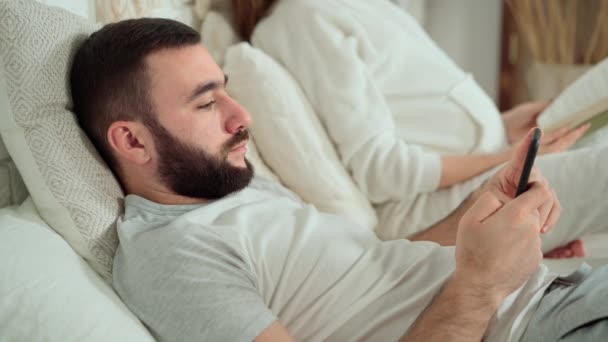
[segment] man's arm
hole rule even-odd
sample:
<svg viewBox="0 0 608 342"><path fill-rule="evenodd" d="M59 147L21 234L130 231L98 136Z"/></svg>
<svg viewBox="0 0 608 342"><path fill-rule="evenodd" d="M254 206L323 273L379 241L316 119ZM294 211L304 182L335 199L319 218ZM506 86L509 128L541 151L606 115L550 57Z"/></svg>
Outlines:
<svg viewBox="0 0 608 342"><path fill-rule="evenodd" d="M293 342L294 340L288 333L287 329L278 321L276 321L268 327L259 335L254 339L254 342Z"/></svg>
<svg viewBox="0 0 608 342"><path fill-rule="evenodd" d="M481 289L475 289L465 282L452 276L444 285L441 291L427 308L418 318L404 337L402 342L415 341L480 341L487 328L489 321L500 304L500 297L489 295L479 295L485 292Z"/></svg>
<svg viewBox="0 0 608 342"><path fill-rule="evenodd" d="M443 288L408 331L403 341L478 341L482 339L491 318L504 298L524 283L537 268L542 259L540 236L541 231L556 222L560 214L560 206L553 192L537 170L533 171L536 181L530 184L529 190L518 197L514 196L518 175L524 163L527 149L530 142L530 133L526 140L518 147L511 163L477 191L443 223L448 225L459 219L460 222L451 226L438 225L437 229L448 229L449 234L455 234L456 246L456 268L451 278L445 283Z"/></svg>
<svg viewBox="0 0 608 342"><path fill-rule="evenodd" d="M462 218L457 236L456 251L456 269L441 291L410 328L402 341L480 341L485 333L491 318L504 299L524 283L537 268L543 258L540 249L540 232L543 222L542 208L553 201L551 192L547 185L542 183L534 183L528 191L519 197L506 203L488 191L484 193Z"/></svg>
<svg viewBox="0 0 608 342"><path fill-rule="evenodd" d="M441 291L427 308L419 317L403 339L403 342L414 341L480 341L492 316L502 301L502 296L495 294L489 294L485 291L471 286L470 282L459 279L454 274L444 285ZM286 329L280 322L276 321L255 338L254 342L293 342Z"/></svg>

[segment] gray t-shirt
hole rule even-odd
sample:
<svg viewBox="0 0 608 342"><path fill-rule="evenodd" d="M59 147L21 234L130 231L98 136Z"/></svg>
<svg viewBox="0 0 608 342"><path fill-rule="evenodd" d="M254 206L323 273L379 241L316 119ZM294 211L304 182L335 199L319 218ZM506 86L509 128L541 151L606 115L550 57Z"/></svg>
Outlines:
<svg viewBox="0 0 608 342"><path fill-rule="evenodd" d="M372 231L339 217L318 212L315 208L302 202L276 183L255 179L248 188L222 199L205 204L174 206L157 204L133 195L126 196L126 213L118 222L119 246L114 261L113 285L126 304L147 326L159 341L251 341L273 322L278 319L297 341L396 341L403 335L439 290L454 268L454 250L426 242L410 242L406 240L380 241ZM498 336L511 334L522 322L521 315L530 304L530 296L538 294L544 279L541 273L503 306L493 321L487 341L501 340Z"/></svg>

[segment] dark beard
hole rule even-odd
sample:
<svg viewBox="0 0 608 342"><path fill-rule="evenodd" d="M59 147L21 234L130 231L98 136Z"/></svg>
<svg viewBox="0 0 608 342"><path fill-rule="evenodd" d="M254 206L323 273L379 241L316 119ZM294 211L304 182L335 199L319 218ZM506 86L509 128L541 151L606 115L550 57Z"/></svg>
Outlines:
<svg viewBox="0 0 608 342"><path fill-rule="evenodd" d="M228 140L223 146L218 157L212 155L199 148L187 144L180 141L162 126L157 120L153 119L147 125L154 137L156 149L159 156L158 171L161 181L171 190L177 194L188 197L206 199L218 199L244 188L250 183L254 173L253 166L245 159L246 167L238 167L230 164L227 158L229 152L234 146L250 137L247 130L240 131Z"/></svg>

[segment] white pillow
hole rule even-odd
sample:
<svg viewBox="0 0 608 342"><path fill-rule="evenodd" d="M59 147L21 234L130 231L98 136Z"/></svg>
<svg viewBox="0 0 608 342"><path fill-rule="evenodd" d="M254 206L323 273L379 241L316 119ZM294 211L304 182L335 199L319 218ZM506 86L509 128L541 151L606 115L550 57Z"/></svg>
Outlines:
<svg viewBox="0 0 608 342"><path fill-rule="evenodd" d="M134 315L129 311L114 292L70 247L64 240L47 226L37 214L32 201L28 199L19 207L0 208L0 275L0 341L27 341L72 342L141 341L154 341L150 334Z"/></svg>
<svg viewBox="0 0 608 342"><path fill-rule="evenodd" d="M77 124L74 115L67 109L71 107L68 86L68 74L71 56L80 42L97 28L85 20L64 10L43 5L33 1L0 1L0 86L0 134L26 185L42 217L52 227L108 281L111 276L112 260L118 242L114 223L122 210L123 196L120 186L107 166L100 158L93 146Z"/></svg>
<svg viewBox="0 0 608 342"><path fill-rule="evenodd" d="M227 0L195 0L195 7L200 18L203 18L206 13L211 10L221 14L227 18L230 18L232 14L232 5L231 1Z"/></svg>
<svg viewBox="0 0 608 342"><path fill-rule="evenodd" d="M230 79L227 86L228 92L252 114L252 122L251 131L256 140L256 144L265 161L275 172L286 186L295 192L304 200L317 206L320 210L341 215L372 229L378 221L370 204L358 189L341 163L333 146L308 101L293 77L269 56L246 43L241 43L230 48L226 53L224 70Z"/></svg>
<svg viewBox="0 0 608 342"><path fill-rule="evenodd" d="M254 166L255 175L259 175L275 181L280 182L278 176L268 167L259 153L254 139L253 134L250 135L250 140L247 146L246 159Z"/></svg>
<svg viewBox="0 0 608 342"><path fill-rule="evenodd" d="M200 30L202 42L206 47L219 66L224 66L224 59L227 49L241 40L226 18L221 14L214 11L209 11L205 17Z"/></svg>
<svg viewBox="0 0 608 342"><path fill-rule="evenodd" d="M223 68L224 63L224 59L227 49L241 40L227 20L223 15L215 11L209 11L204 18L200 31L201 33L202 42L218 65ZM256 146L254 137L252 136L248 145L247 158L254 167L256 174L278 181L278 178L264 162L263 158L260 155Z"/></svg>

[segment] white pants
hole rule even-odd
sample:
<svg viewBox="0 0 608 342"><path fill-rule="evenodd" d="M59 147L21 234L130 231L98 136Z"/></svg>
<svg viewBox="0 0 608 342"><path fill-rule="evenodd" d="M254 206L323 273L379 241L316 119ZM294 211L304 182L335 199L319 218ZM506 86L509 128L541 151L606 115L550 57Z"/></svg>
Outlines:
<svg viewBox="0 0 608 342"><path fill-rule="evenodd" d="M608 232L608 126L579 141L574 149L561 153L539 156L536 162L542 173L548 180L550 185L556 192L562 206L562 214L557 226L543 236L543 251L547 251L587 234L603 232ZM449 215L472 191L476 189L499 168L496 168L460 184L434 192L420 195L413 200L388 202L376 207L379 221L376 231L379 237L386 240L403 238L427 228Z"/></svg>

